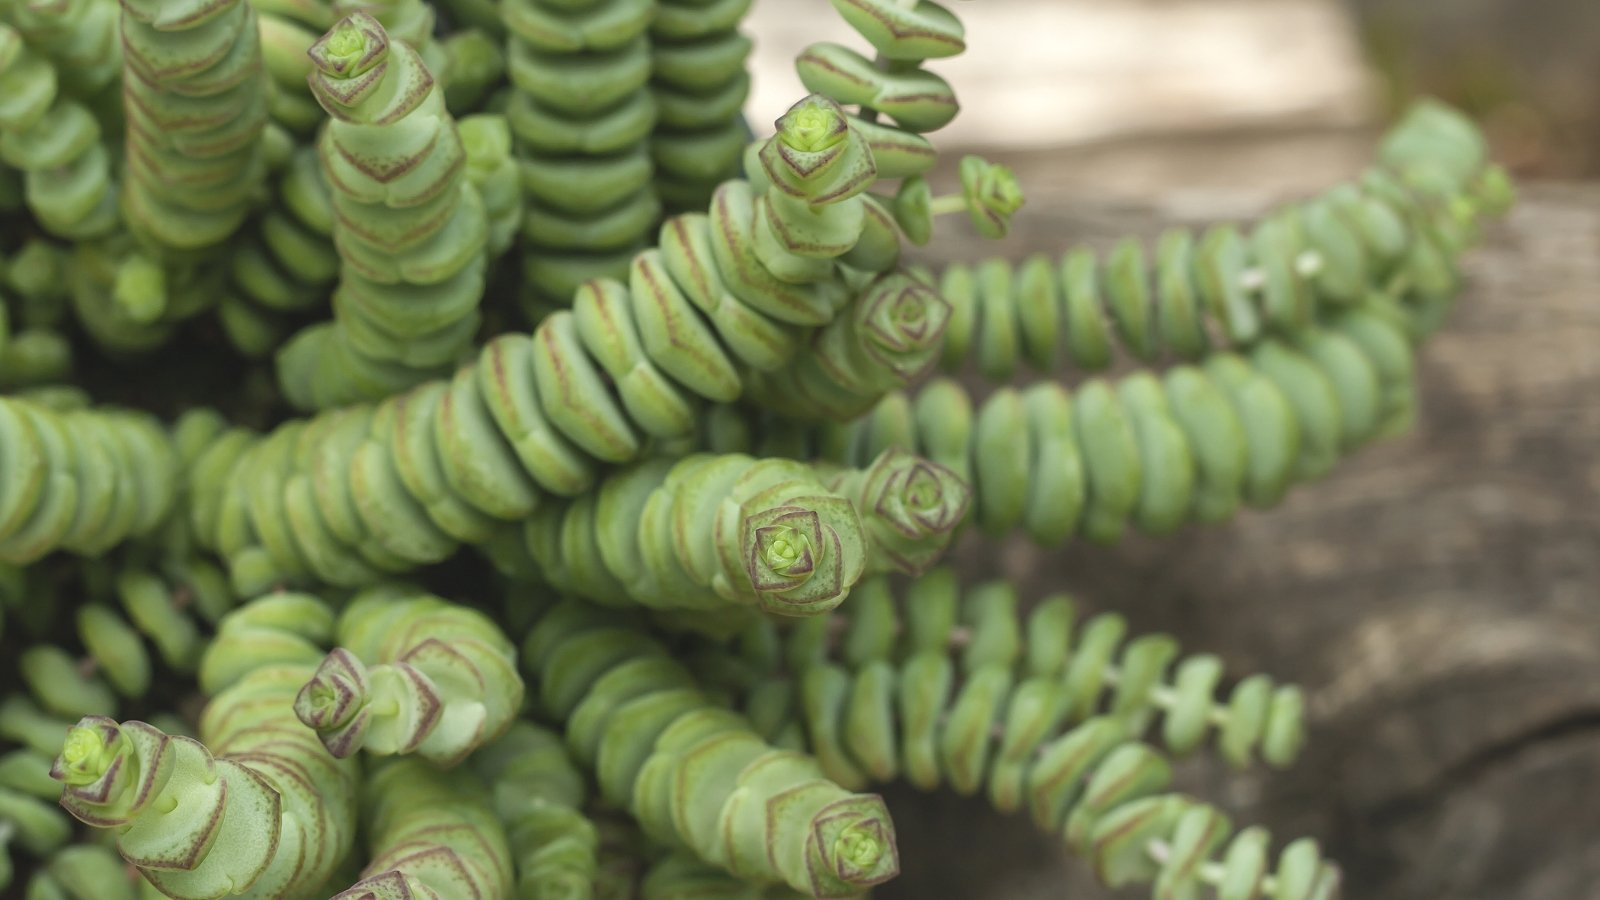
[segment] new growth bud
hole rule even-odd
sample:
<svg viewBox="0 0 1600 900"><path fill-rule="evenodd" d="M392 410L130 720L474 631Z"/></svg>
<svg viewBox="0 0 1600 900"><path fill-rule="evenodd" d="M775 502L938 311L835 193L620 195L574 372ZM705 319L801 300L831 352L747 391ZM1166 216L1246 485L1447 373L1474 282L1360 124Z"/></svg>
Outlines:
<svg viewBox="0 0 1600 900"><path fill-rule="evenodd" d="M1013 171L1008 167L991 163L979 157L969 156L962 160L960 170L963 194L971 221L981 235L990 239L999 239L1009 233L1011 217L1023 206L1024 200L1020 186Z"/></svg>

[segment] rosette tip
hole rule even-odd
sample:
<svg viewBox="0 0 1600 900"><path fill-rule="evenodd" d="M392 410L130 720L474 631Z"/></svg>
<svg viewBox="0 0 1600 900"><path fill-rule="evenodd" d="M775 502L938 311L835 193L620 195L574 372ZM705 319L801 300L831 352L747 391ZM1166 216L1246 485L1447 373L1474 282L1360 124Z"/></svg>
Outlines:
<svg viewBox="0 0 1600 900"><path fill-rule="evenodd" d="M1009 232L1013 215L1022 207L1024 200L1020 185L1013 170L1006 166L995 164L976 156L968 156L963 159L960 166L962 188L970 220L978 232L985 238L998 239L1005 237Z"/></svg>
<svg viewBox="0 0 1600 900"><path fill-rule="evenodd" d="M839 497L796 498L796 504L768 508L747 516L744 531L746 574L762 608L783 615L815 615L838 606L863 571L861 524L853 505Z"/></svg>
<svg viewBox="0 0 1600 900"><path fill-rule="evenodd" d="M335 648L321 663L312 679L303 686L295 698L294 713L303 724L315 731L332 756L344 759L359 750L363 743L370 720L369 691L365 668L355 656L342 648Z"/></svg>
<svg viewBox="0 0 1600 900"><path fill-rule="evenodd" d="M900 873L894 829L886 807L877 795L855 795L826 808L814 821L807 854L812 890L817 897L849 896L892 879Z"/></svg>

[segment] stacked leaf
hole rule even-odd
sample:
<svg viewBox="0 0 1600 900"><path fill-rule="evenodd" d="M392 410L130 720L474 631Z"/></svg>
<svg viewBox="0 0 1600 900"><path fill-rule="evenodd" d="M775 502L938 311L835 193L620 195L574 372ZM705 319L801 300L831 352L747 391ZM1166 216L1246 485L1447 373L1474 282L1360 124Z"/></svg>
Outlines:
<svg viewBox="0 0 1600 900"><path fill-rule="evenodd" d="M566 723L568 741L584 764L595 768L602 797L629 810L652 838L687 850L749 881L783 883L817 897L849 896L894 876L899 868L891 824L879 797L852 793L829 781L813 759L800 753L778 750L759 738L742 718L718 707L695 686L693 678L645 633L617 624L589 608L565 605L546 613L524 647L524 659L539 681L546 710Z"/></svg>
<svg viewBox="0 0 1600 900"><path fill-rule="evenodd" d="M122 199L129 225L143 238L166 250L193 251L220 245L240 226L255 200L266 171L261 134L267 120L266 87L255 11L243 0L122 0L122 44L124 51L124 102L128 180Z"/></svg>
<svg viewBox="0 0 1600 900"><path fill-rule="evenodd" d="M117 850L166 896L189 900L246 892L258 897L314 897L348 851L354 839L356 770L352 764L334 759L293 715L293 697L309 668L302 662L286 662L266 644L222 641L211 652L258 652L209 703L201 720L201 740L171 735L143 722L87 716L70 730L50 775L65 785L61 804L80 821L97 828L117 828ZM249 605L235 614L235 629L253 627L274 631L271 612ZM291 631L284 636L291 642L305 642Z"/></svg>
<svg viewBox="0 0 1600 900"><path fill-rule="evenodd" d="M513 645L492 621L480 613L399 585L361 593L340 616L336 639L339 644L296 696L295 713L338 759L364 748L374 755L415 754L440 767L454 766L482 745L501 736L522 704L523 684L516 671Z"/></svg>
<svg viewBox="0 0 1600 900"><path fill-rule="evenodd" d="M393 41L377 19L358 12L342 20L311 48L313 94L332 118L318 145L323 171L333 194L334 237L341 261L340 282L334 296L335 320L303 331L279 355L280 380L291 403L301 408L323 408L386 395L447 371L471 346L484 284L487 221L482 199L463 171L466 154L454 122L420 55L405 42Z"/></svg>

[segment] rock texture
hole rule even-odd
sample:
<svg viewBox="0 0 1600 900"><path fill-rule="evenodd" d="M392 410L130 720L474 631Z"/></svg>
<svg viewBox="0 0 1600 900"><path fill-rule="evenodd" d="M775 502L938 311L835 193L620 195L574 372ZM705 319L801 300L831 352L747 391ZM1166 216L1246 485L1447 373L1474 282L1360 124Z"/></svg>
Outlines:
<svg viewBox="0 0 1600 900"><path fill-rule="evenodd" d="M1091 608L1121 610L1137 629L1174 632L1188 650L1220 653L1235 677L1259 670L1303 685L1310 695L1312 745L1289 773L1232 775L1202 760L1185 768L1186 785L1282 835L1316 835L1347 868L1347 897L1369 900L1578 900L1595 896L1600 874L1600 185L1525 185L1522 204L1470 260L1471 287L1447 325L1421 351L1423 413L1413 433L1369 448L1276 510L1161 541L1135 539L1115 548L1078 547L1052 553L1017 544L998 554L968 545L956 555L972 578L1005 575L1027 586L1030 597L1068 588ZM1302 136L1267 142L1224 140L1100 152L1103 170L1143 172L1108 206L1106 182L1083 154L1017 156L1025 185L1042 184L1005 253L1054 250L1123 232L1146 233L1210 205L1232 217L1260 208L1265 191L1227 192L1218 174L1252 184L1248 159L1264 160L1254 181L1291 194L1329 182L1365 159L1365 140L1348 136ZM999 900L1109 897L1046 837L983 810L982 803L900 793L891 799L902 829L906 874L880 896ZM1178 181L1190 181L1189 202L1139 206L1128 201L1140 183L1147 196L1173 198ZM939 253L967 256L999 249L951 239Z"/></svg>

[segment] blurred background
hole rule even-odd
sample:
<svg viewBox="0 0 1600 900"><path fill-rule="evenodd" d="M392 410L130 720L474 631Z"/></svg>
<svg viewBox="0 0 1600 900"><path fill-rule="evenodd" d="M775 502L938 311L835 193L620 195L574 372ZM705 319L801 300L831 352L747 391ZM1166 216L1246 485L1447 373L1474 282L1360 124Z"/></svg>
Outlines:
<svg viewBox="0 0 1600 900"><path fill-rule="evenodd" d="M980 0L953 0L969 29L969 53L938 68L961 90L964 113L941 137L954 144L1055 148L1164 136L1294 129L1344 129L1382 122L1420 93L1440 97L1478 117L1492 138L1499 159L1524 176L1571 177L1600 175L1600 4L1590 0ZM837 17L813 14L797 0L758 0L750 31L759 36L753 121L769 122L803 93L789 63L796 52L816 39L849 40L850 32Z"/></svg>
<svg viewBox="0 0 1600 900"><path fill-rule="evenodd" d="M1306 756L1288 773L1232 773L1202 758L1183 765L1182 785L1234 812L1236 825L1267 824L1281 841L1309 834L1344 866L1349 900L1600 900L1600 335L1600 1L1563 0L951 0L968 27L969 53L933 67L957 87L964 113L941 137L943 150L975 150L1016 167L1029 201L1002 246L950 234L930 249L938 259L1108 246L1120 234L1156 235L1165 226L1257 217L1272 204L1322 190L1366 165L1380 130L1421 93L1440 97L1473 114L1521 185L1521 203L1469 260L1468 289L1448 324L1419 351L1423 414L1412 433L1366 450L1278 509L1168 538L1044 553L1027 546L957 548L967 578L1008 577L1032 597L1067 589L1089 610L1117 610L1139 631L1169 631L1189 650L1217 653L1234 680L1259 670L1307 689L1312 739ZM906 872L879 897L1018 900L1148 897L1104 890L1051 838L972 799L893 792ZM759 39L753 121L759 131L803 93L789 66L794 53L816 39L852 39L838 19L797 0L759 0L749 31Z"/></svg>

